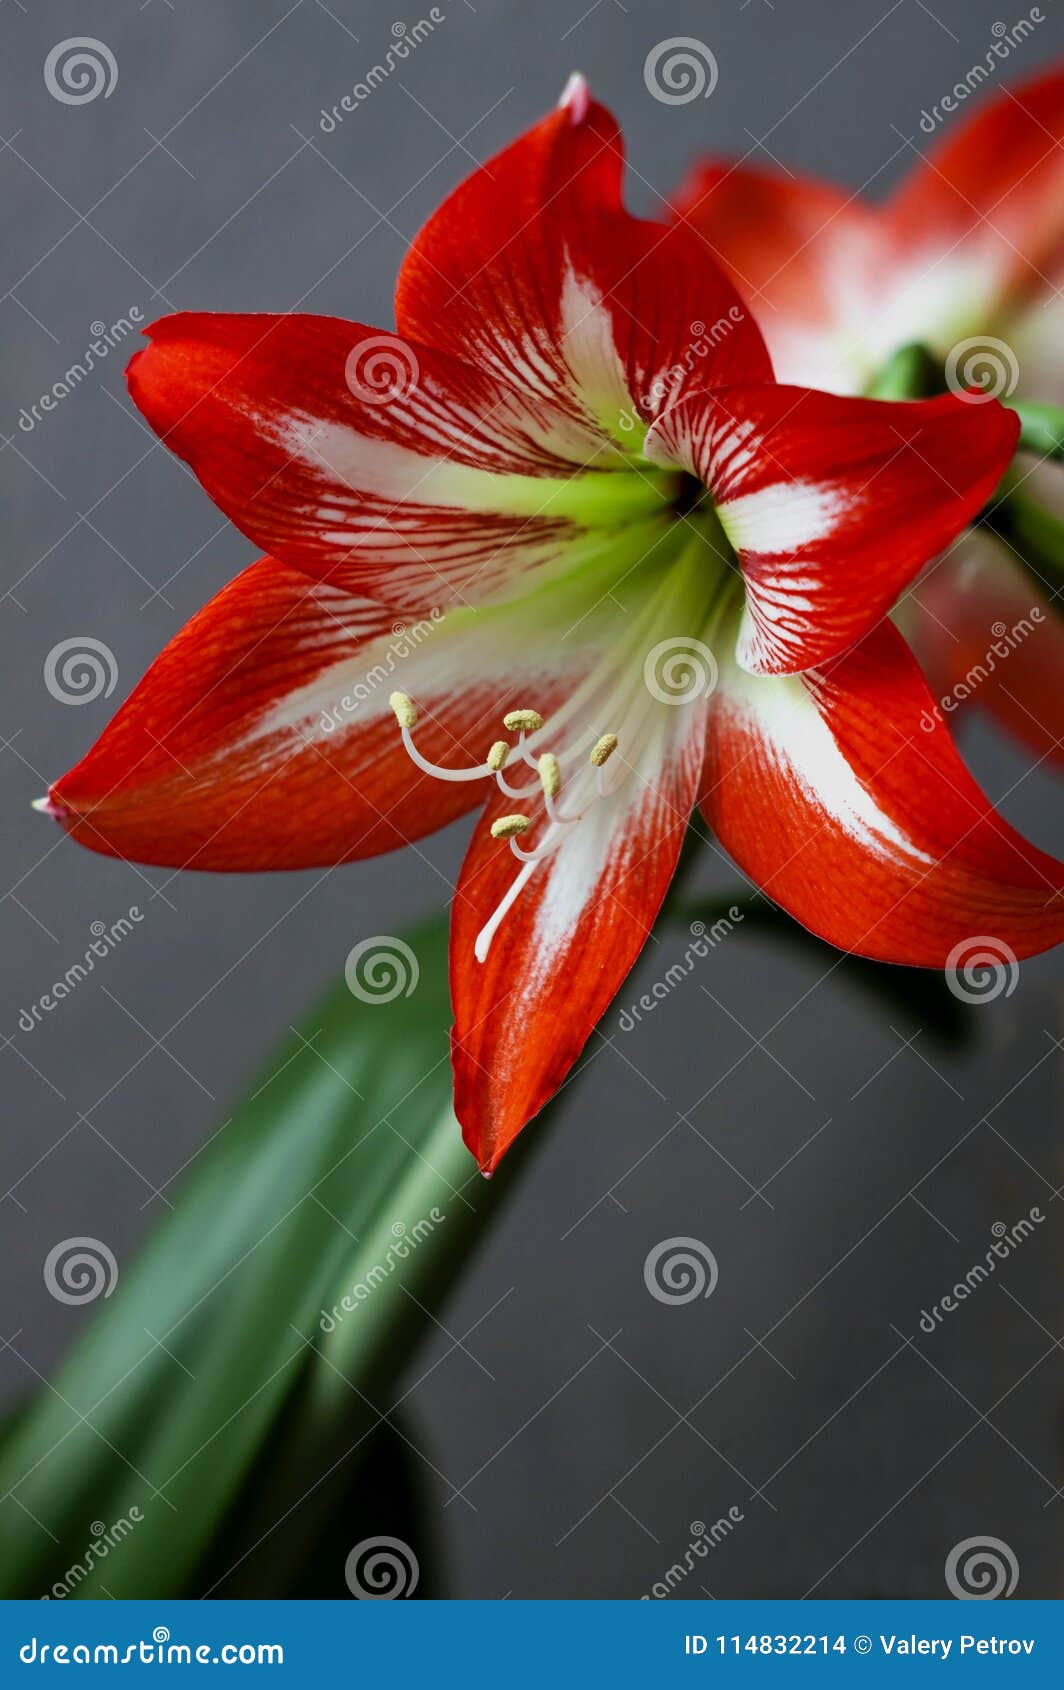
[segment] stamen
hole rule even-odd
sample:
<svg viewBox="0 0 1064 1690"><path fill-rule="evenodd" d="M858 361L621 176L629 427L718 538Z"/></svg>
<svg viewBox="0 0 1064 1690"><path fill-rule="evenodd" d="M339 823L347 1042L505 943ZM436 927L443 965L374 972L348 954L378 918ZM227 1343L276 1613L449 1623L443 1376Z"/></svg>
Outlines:
<svg viewBox="0 0 1064 1690"><path fill-rule="evenodd" d="M411 729L417 724L417 710L411 698L401 691L393 691L389 698L389 703L401 727Z"/></svg>
<svg viewBox="0 0 1064 1690"><path fill-rule="evenodd" d="M607 762L617 748L618 740L616 734L608 733L600 737L590 752L589 761L593 766L600 768Z"/></svg>
<svg viewBox="0 0 1064 1690"><path fill-rule="evenodd" d="M511 814L499 818L491 824L490 832L493 838L500 839L511 839L529 829L532 824L530 818L521 814Z"/></svg>
<svg viewBox="0 0 1064 1690"><path fill-rule="evenodd" d="M538 770L544 793L548 798L556 797L561 790L562 780L560 768L556 757L551 753L547 752L540 756L538 762Z"/></svg>
<svg viewBox="0 0 1064 1690"><path fill-rule="evenodd" d="M524 803L536 801L536 787L512 787L502 774L513 753L538 775L544 807L551 826L539 845L527 851L516 840L533 826L533 817L520 810L497 818L489 827L492 839L509 842L511 852L522 865L520 872L475 941L474 952L477 961L484 962L496 931L538 863L557 852L566 835L564 830L579 822L602 796L607 796L603 782L603 766L618 747L617 735L610 733L600 736L590 752L589 763L596 771L597 792L577 814L565 814L556 803L565 786L559 756L549 751L535 756L529 749L526 735L538 733L544 724L543 717L531 708L508 712L503 719L507 730L518 735L517 747L502 739L492 742L484 762L471 768L448 768L434 764L417 749L411 731L419 719L417 707L408 694L397 691L390 694L389 703L399 725L404 747L415 766L430 776L446 781L464 781L493 778L502 793Z"/></svg>
<svg viewBox="0 0 1064 1690"><path fill-rule="evenodd" d="M482 963L486 960L491 943L499 926L534 871L535 864L530 862L524 866L488 921L477 936L474 946L474 954L477 961Z"/></svg>
<svg viewBox="0 0 1064 1690"><path fill-rule="evenodd" d="M537 711L528 709L519 709L507 713L503 719L503 724L508 731L525 733L539 731L543 726L543 718Z"/></svg>
<svg viewBox="0 0 1064 1690"><path fill-rule="evenodd" d="M489 750L486 761L489 769L496 773L504 767L509 757L512 747L507 741L499 740L494 742Z"/></svg>

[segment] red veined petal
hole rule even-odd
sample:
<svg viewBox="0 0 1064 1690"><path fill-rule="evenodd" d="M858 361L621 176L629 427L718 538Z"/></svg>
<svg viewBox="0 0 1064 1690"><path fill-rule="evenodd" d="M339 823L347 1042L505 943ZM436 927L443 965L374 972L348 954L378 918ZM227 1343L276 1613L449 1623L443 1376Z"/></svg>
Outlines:
<svg viewBox="0 0 1064 1690"><path fill-rule="evenodd" d="M1064 765L1064 624L1055 603L1000 539L982 529L973 529L920 579L898 609L894 618L914 651L947 716L970 705L991 711L1013 735L1038 755Z"/></svg>
<svg viewBox="0 0 1064 1690"><path fill-rule="evenodd" d="M754 678L733 663L723 664L710 722L703 811L726 849L772 898L819 936L847 951L886 961L941 968L966 940L988 936L1021 958L1046 949L1064 937L1064 866L1022 839L997 812L967 772L914 658L889 622L828 668L798 677Z"/></svg>
<svg viewBox="0 0 1064 1690"><path fill-rule="evenodd" d="M173 638L85 758L50 788L52 812L77 842L109 855L175 867L217 870L289 869L325 865L379 854L419 839L486 800L490 782L445 783L418 772L406 753L388 699L393 690L408 691L420 707L414 742L430 760L455 768L482 762L508 708L525 704L529 689L546 708L572 684L586 658L577 638L562 650L526 639L527 617L507 631L501 612L463 612L457 617L397 623L393 612L310 579L274 558L264 558L241 573Z"/></svg>
<svg viewBox="0 0 1064 1690"><path fill-rule="evenodd" d="M709 485L724 529L739 558L748 594L739 643L739 661L756 674L792 673L821 664L857 640L884 614L920 568L957 535L990 496L1010 461L1018 433L1018 419L994 401L975 404L951 395L912 404L839 397L787 386L727 389L691 398L665 413L648 434L645 450L656 462L681 464Z"/></svg>
<svg viewBox="0 0 1064 1690"><path fill-rule="evenodd" d="M704 239L758 319L779 380L840 392L859 391L873 371L863 369L870 356L861 343L875 311L890 246L874 211L851 192L808 177L785 177L724 160L704 160L691 172L672 199L677 216Z"/></svg>
<svg viewBox="0 0 1064 1690"><path fill-rule="evenodd" d="M491 838L489 822L515 808L513 801L495 801L477 828L461 873L452 914L451 985L455 1022L452 1038L456 1110L466 1142L482 1168L491 1172L519 1132L559 1088L646 941L675 868L687 823L698 791L705 738L706 706L703 700L678 708L661 707L626 783L616 795L602 800L567 833L556 852L527 871L527 880L498 925L483 963L475 958L476 939L524 870L505 842ZM519 840L529 850L547 834L539 825Z"/></svg>
<svg viewBox="0 0 1064 1690"><path fill-rule="evenodd" d="M189 463L212 498L242 531L286 562L337 586L415 614L461 602L484 602L528 589L529 578L571 562L571 549L586 538L585 522L620 525L661 508L665 494L652 477L609 472L623 461L612 446L541 398L531 401L501 380L445 354L337 318L186 313L160 320L150 328L151 343L128 366L131 395L164 442ZM597 467L582 475L575 470L592 459Z"/></svg>
<svg viewBox="0 0 1064 1690"><path fill-rule="evenodd" d="M927 144L928 125L936 126L936 113L924 111L917 142L929 146L926 162L916 166L885 209L884 228L899 255L909 299L906 314L931 316L932 299L941 300L939 315L954 322L958 308L966 309L971 332L987 329L1002 309L1020 295L1048 291L1046 271L1064 238L1064 68L1057 67L999 93L955 127L934 130L936 139ZM914 335L936 338L931 320L925 328L914 327Z"/></svg>
<svg viewBox="0 0 1064 1690"><path fill-rule="evenodd" d="M645 420L693 386L771 379L771 367L759 330L703 243L688 230L633 219L622 205L623 144L616 122L605 108L591 100L581 79L574 79L561 106L459 185L414 239L400 273L395 299L400 332L458 354L565 406L571 415L602 426L615 440L631 439L632 412Z"/></svg>

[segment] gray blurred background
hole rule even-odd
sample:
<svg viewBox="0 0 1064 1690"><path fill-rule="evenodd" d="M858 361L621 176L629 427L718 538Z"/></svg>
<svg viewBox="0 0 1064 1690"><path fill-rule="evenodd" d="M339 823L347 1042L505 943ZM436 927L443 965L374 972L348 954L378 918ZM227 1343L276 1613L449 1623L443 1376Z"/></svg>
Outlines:
<svg viewBox="0 0 1064 1690"><path fill-rule="evenodd" d="M168 637L254 554L129 408L120 349L29 433L17 419L87 347L94 322L183 308L321 311L391 325L391 289L407 240L459 176L550 107L571 69L582 68L622 121L635 164L630 204L650 216L699 148L753 154L883 192L899 177L898 140L987 47L1002 0L714 0L447 1L444 22L336 133L323 138L316 121L386 51L394 24L427 14L348 0L88 0L28 5L8 0L0 13L4 89L1 469L7 518L4 559L2 1005L4 1130L0 1144L0 1339L21 1334L0 1356L0 1379L13 1396L49 1370L92 1313L49 1297L41 1266L53 1242L81 1234L105 1240L122 1263L174 1193L170 1183L361 934L389 930L449 898L467 829L460 825L413 854L319 874L242 878L143 871L76 849L28 804L83 753ZM682 1595L944 1595L943 1560L961 1538L994 1535L1016 1553L1022 1596L1058 1595L1062 1570L1060 1123L1061 962L1025 963L1015 995L972 1011L973 1043L959 1055L827 972L825 962L740 929L634 1033L619 1033L615 1010L543 1147L444 1315L447 1327L467 1340L490 1377L439 1333L418 1355L407 1425L450 1484L469 1487L470 1509L422 1467L451 1596L640 1596L687 1549L692 1523L739 1511L744 1518L687 1582ZM1060 848L1064 809L1049 776L983 727L967 726L964 749L1009 818L1044 848ZM721 66L713 98L670 109L649 98L642 75L647 51L666 34L699 36ZM655 1242L678 1235L705 1240L719 1261L720 1285L710 1299L666 1308L646 1294L642 1264ZM50 97L41 70L52 44L82 33L106 40L120 69L113 95L78 108ZM59 640L101 639L118 660L116 692L76 709L49 695L42 668ZM919 1331L919 1315L1034 1204L1049 1220L933 1338ZM18 1014L132 904L145 918L90 980L29 1034ZM1047 18L1007 71L1024 76L1064 47L1055 0L1042 0ZM621 995L630 1003L682 952L682 938L665 934ZM727 862L707 852L704 884L739 884Z"/></svg>

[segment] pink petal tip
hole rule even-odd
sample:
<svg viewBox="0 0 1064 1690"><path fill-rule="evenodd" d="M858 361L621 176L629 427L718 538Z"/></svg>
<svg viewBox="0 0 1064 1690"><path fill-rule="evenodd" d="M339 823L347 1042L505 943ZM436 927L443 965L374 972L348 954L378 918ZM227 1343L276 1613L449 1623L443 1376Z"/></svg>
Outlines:
<svg viewBox="0 0 1064 1690"><path fill-rule="evenodd" d="M589 109L591 96L589 85L583 74L575 72L570 75L559 101L559 108L568 108L573 125L577 126L585 121Z"/></svg>

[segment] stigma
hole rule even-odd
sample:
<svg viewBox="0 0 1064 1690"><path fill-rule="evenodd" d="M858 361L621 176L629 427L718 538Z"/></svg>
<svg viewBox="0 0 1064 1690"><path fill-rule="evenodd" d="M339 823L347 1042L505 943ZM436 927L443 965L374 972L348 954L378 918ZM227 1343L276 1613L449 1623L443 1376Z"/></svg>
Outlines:
<svg viewBox="0 0 1064 1690"><path fill-rule="evenodd" d="M585 790L589 771L594 769L594 786L583 807L573 810L562 803L566 783L562 765L572 754L566 751L532 750L527 736L540 734L544 727L544 717L534 709L514 709L503 715L502 724L507 733L517 735L516 746L508 739L494 740L483 762L463 769L434 764L420 752L412 735L420 716L415 702L405 693L393 692L388 700L398 724L405 749L415 767L434 778L449 781L494 780L501 794L522 801L523 809L495 818L490 827L491 838L506 843L522 867L474 943L475 958L484 963L494 935L539 863L551 857L561 845L568 828L578 824L595 804L608 795L604 782L604 766L618 748L617 735L605 732L594 742L583 770ZM526 812L539 803L548 825L541 844L527 851L517 840L535 825L535 816ZM539 778L533 783L526 772L524 785L511 785L504 772L514 762Z"/></svg>

